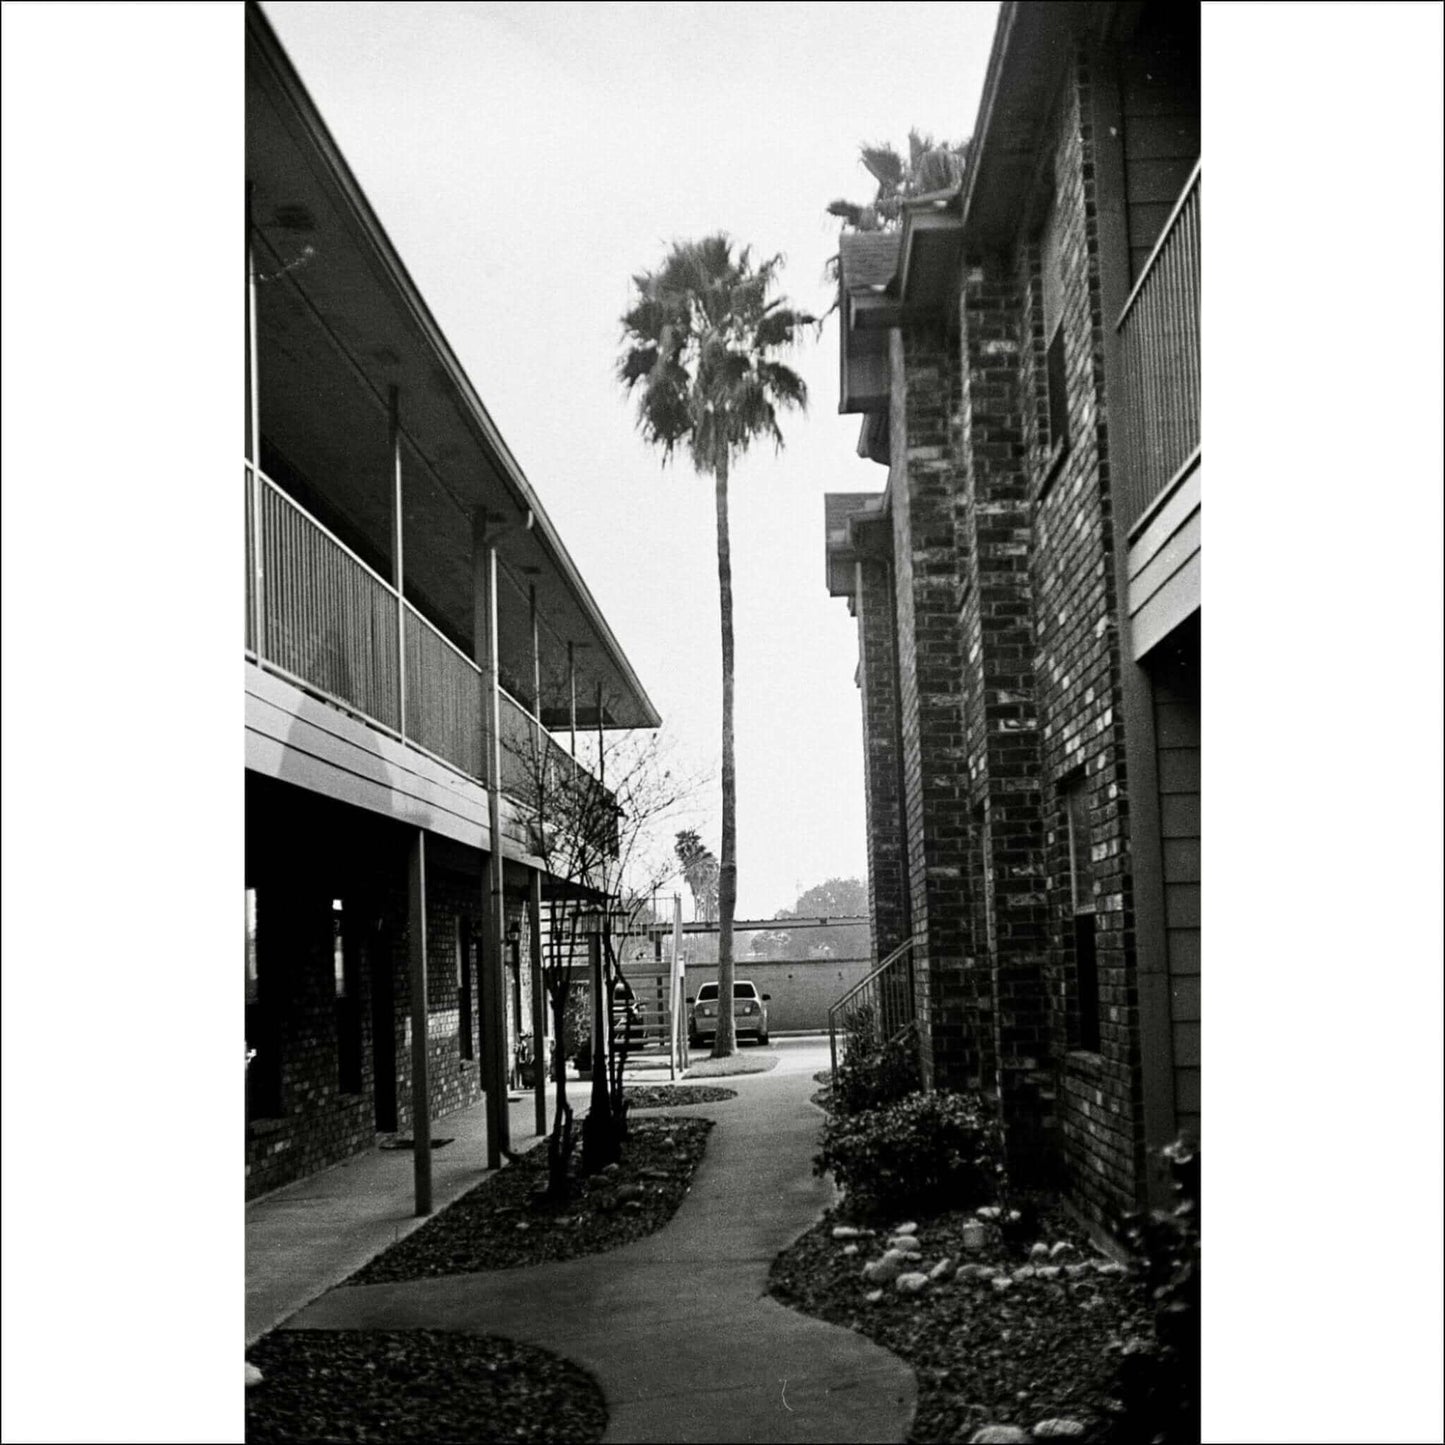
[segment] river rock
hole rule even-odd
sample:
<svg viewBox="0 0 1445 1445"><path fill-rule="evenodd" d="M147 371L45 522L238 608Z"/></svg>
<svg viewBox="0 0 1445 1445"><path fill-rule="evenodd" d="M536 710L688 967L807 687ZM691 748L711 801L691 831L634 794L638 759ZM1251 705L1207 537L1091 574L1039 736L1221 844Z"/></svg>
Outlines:
<svg viewBox="0 0 1445 1445"><path fill-rule="evenodd" d="M893 1231L894 1236L907 1235L913 1235L917 1233L918 1227L916 1223L910 1221L898 1225Z"/></svg>
<svg viewBox="0 0 1445 1445"><path fill-rule="evenodd" d="M1063 1255L1077 1252L1075 1247L1070 1241L1060 1241L1053 1244L1049 1250L1050 1259L1056 1260Z"/></svg>
<svg viewBox="0 0 1445 1445"><path fill-rule="evenodd" d="M884 1291L880 1288L867 1292L864 1298L867 1303L876 1304L882 1300Z"/></svg>
<svg viewBox="0 0 1445 1445"><path fill-rule="evenodd" d="M1048 1244L1041 1242L1037 1242L1030 1247L1029 1258L1034 1261L1047 1260L1050 1254L1050 1250Z"/></svg>
<svg viewBox="0 0 1445 1445"><path fill-rule="evenodd" d="M857 1227L845 1225L834 1226L831 1237L836 1240L858 1240L870 1232Z"/></svg>
<svg viewBox="0 0 1445 1445"><path fill-rule="evenodd" d="M880 1259L864 1265L863 1276L869 1283L880 1284L890 1283L904 1272L906 1257L898 1252L890 1250Z"/></svg>
<svg viewBox="0 0 1445 1445"><path fill-rule="evenodd" d="M915 1235L896 1235L887 1241L887 1248L907 1256L918 1256L922 1254L921 1245Z"/></svg>
<svg viewBox="0 0 1445 1445"><path fill-rule="evenodd" d="M930 1284L930 1279L928 1275L920 1272L909 1272L899 1276L896 1281L896 1287L899 1292L905 1294L918 1294L924 1291Z"/></svg>
<svg viewBox="0 0 1445 1445"><path fill-rule="evenodd" d="M1062 1267L1057 1265L1043 1265L1035 1268L1035 1277L1040 1280L1054 1281L1060 1278L1063 1273Z"/></svg>
<svg viewBox="0 0 1445 1445"><path fill-rule="evenodd" d="M961 1265L957 1270L955 1277L960 1281L969 1281L979 1279L985 1279L989 1277L987 1272L989 1267L974 1263Z"/></svg>
<svg viewBox="0 0 1445 1445"><path fill-rule="evenodd" d="M851 1256L856 1255L859 1251L859 1245L856 1243L850 1243L845 1245L841 1252L845 1256Z"/></svg>
<svg viewBox="0 0 1445 1445"><path fill-rule="evenodd" d="M1033 1279L1036 1274L1035 1268L1031 1266L1024 1266L1013 1271L1012 1278L1015 1282L1021 1283Z"/></svg>
<svg viewBox="0 0 1445 1445"><path fill-rule="evenodd" d="M263 1377L262 1372L250 1362L245 1363L245 1387L249 1388L262 1383Z"/></svg>
<svg viewBox="0 0 1445 1445"><path fill-rule="evenodd" d="M970 1445L1030 1445L1030 1436L1028 1432L1016 1426L1005 1424L990 1424L980 1427L970 1438Z"/></svg>
<svg viewBox="0 0 1445 1445"><path fill-rule="evenodd" d="M975 1210L976 1217L989 1222L996 1222L1002 1216L1002 1209L997 1206L985 1206Z"/></svg>
<svg viewBox="0 0 1445 1445"><path fill-rule="evenodd" d="M991 1278L991 1284L995 1291L1001 1293L1006 1291L1012 1287L1015 1281L1012 1277L1005 1275L999 1275Z"/></svg>
<svg viewBox="0 0 1445 1445"><path fill-rule="evenodd" d="M1082 1262L1064 1266L1064 1271L1067 1277L1072 1280L1081 1279L1092 1272L1092 1266L1086 1262Z"/></svg>
<svg viewBox="0 0 1445 1445"><path fill-rule="evenodd" d="M942 1282L951 1277L954 1271L954 1263L952 1259L945 1257L938 1262L928 1273L928 1277L935 1282Z"/></svg>
<svg viewBox="0 0 1445 1445"><path fill-rule="evenodd" d="M1063 1417L1044 1419L1034 1425L1031 1432L1035 1439L1058 1439L1077 1438L1084 1435L1086 1427L1079 1421Z"/></svg>
<svg viewBox="0 0 1445 1445"><path fill-rule="evenodd" d="M1108 1277L1116 1277L1126 1275L1128 1271L1126 1266L1115 1261L1105 1261L1095 1265L1096 1272L1100 1275Z"/></svg>

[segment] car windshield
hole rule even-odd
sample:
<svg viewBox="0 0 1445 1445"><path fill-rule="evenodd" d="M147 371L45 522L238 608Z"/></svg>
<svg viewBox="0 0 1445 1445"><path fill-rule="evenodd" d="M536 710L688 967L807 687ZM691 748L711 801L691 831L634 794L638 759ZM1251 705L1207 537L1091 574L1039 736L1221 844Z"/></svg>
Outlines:
<svg viewBox="0 0 1445 1445"><path fill-rule="evenodd" d="M755 1000L757 996L755 985L750 982L735 982L733 996L735 1000L743 999ZM718 988L716 983L708 983L701 986L696 997L699 1002L713 1000L718 997Z"/></svg>

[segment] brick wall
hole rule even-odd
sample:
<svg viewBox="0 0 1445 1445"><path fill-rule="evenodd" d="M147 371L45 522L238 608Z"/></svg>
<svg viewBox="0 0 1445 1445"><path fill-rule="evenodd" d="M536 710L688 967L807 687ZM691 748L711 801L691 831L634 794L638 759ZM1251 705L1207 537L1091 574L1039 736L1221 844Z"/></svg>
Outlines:
<svg viewBox="0 0 1445 1445"><path fill-rule="evenodd" d="M1029 560L1031 531L1030 478L1024 449L1026 397L1019 371L1021 294L1015 270L997 257L967 268L960 295L961 453L966 465L958 501L958 526L964 571L960 626L964 660L965 706L974 887L982 887L981 929L975 927L971 1001L981 1048L983 1084L1000 1099L1013 1174L1020 1182L1037 1181L1051 1173L1053 1086L1044 978L1050 945L1047 886L1041 835L1039 761Z"/></svg>

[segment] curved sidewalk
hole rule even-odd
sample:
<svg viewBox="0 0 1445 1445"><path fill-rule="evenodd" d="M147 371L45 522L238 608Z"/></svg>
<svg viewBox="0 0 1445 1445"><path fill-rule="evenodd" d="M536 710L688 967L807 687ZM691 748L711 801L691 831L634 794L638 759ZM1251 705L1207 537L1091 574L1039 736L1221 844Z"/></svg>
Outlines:
<svg viewBox="0 0 1445 1445"><path fill-rule="evenodd" d="M830 1200L830 1187L810 1174L820 1115L808 1098L816 1088L811 1074L826 1063L825 1049L779 1043L780 1064L772 1073L728 1078L738 1099L694 1108L717 1121L691 1192L669 1224L653 1236L609 1253L533 1267L395 1284L336 1288L288 1321L285 1328L446 1328L499 1334L552 1349L591 1370L604 1390L609 1410L608 1442L895 1442L905 1440L917 1397L914 1376L904 1362L862 1336L787 1309L764 1294L772 1257L813 1222Z"/></svg>

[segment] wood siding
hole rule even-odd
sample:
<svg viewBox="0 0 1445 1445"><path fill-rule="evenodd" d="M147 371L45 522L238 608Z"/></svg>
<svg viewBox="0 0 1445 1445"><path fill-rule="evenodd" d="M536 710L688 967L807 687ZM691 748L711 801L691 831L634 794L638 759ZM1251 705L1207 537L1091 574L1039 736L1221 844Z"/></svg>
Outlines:
<svg viewBox="0 0 1445 1445"><path fill-rule="evenodd" d="M1137 280L1183 187L1200 156L1198 10L1191 33L1180 15L1181 33L1141 35L1120 56L1120 74L1131 281Z"/></svg>
<svg viewBox="0 0 1445 1445"><path fill-rule="evenodd" d="M438 762L284 680L246 662L246 768L488 852L491 848L486 789ZM508 799L503 799L504 854L536 864L525 852L525 827Z"/></svg>
<svg viewBox="0 0 1445 1445"><path fill-rule="evenodd" d="M1202 566L1202 466L1198 462L1163 499L1128 549L1128 604L1132 655L1139 660L1201 606Z"/></svg>

